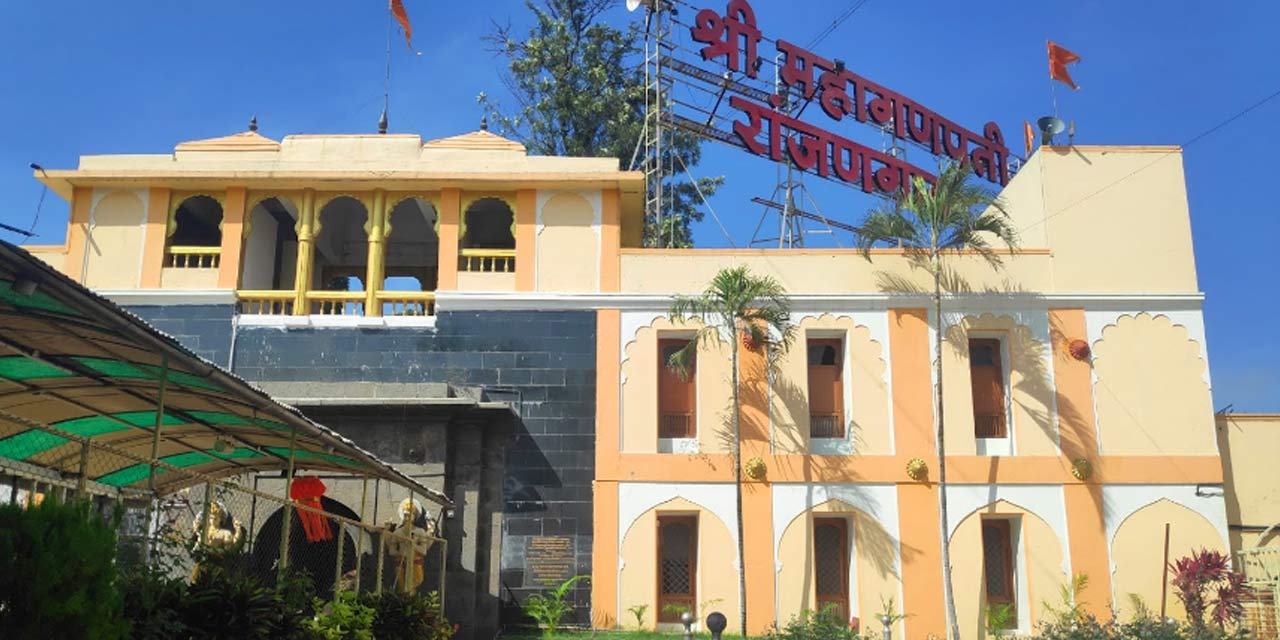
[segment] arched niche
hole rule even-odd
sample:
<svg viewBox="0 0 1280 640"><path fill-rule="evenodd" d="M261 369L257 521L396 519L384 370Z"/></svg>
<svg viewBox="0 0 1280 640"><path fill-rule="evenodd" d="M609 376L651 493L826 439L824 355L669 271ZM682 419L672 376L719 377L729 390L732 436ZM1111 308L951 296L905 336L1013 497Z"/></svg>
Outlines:
<svg viewBox="0 0 1280 640"><path fill-rule="evenodd" d="M123 190L113 190L97 201L92 213L92 228L88 238L85 269L85 284L90 287L107 289L118 288L136 288L139 283L145 234L144 221L146 205L135 192Z"/></svg>
<svg viewBox="0 0 1280 640"><path fill-rule="evenodd" d="M336 195L325 202L318 208L317 221L319 229L315 237L311 289L316 290L345 291L364 291L368 254L368 238L367 234L368 210L364 202L351 195Z"/></svg>
<svg viewBox="0 0 1280 640"><path fill-rule="evenodd" d="M637 605L648 605L645 621L647 628L653 628L658 616L657 596L658 586L658 518L663 515L694 516L697 521L697 539L696 600L707 609L694 612L700 621L711 611L719 611L732 620L738 619L737 546L731 528L712 511L699 503L684 497L674 497L644 511L624 530L619 548L619 595L623 607L616 619L631 622L635 619L624 609Z"/></svg>
<svg viewBox="0 0 1280 640"><path fill-rule="evenodd" d="M297 247L298 241L296 230L299 209L295 200L285 195L272 195L254 202L249 212L243 255L240 288L252 290L293 290L296 274Z"/></svg>

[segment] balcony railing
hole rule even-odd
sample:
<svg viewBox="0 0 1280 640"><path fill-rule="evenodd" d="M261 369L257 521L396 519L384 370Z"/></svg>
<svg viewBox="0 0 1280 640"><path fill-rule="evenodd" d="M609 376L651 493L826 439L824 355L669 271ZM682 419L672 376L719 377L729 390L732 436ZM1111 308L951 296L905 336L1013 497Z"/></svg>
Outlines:
<svg viewBox="0 0 1280 640"><path fill-rule="evenodd" d="M838 439L844 437L843 421L840 415L830 413L810 414L810 438L831 438Z"/></svg>
<svg viewBox="0 0 1280 640"><path fill-rule="evenodd" d="M198 246L172 246L167 249L165 262L165 266L169 268L188 269L217 269L220 264L220 247Z"/></svg>
<svg viewBox="0 0 1280 640"><path fill-rule="evenodd" d="M694 437L694 415L686 413L664 413L660 416L659 431L659 437L664 439L685 438L690 438Z"/></svg>
<svg viewBox="0 0 1280 640"><path fill-rule="evenodd" d="M390 291L380 290L375 293L376 299L381 307L382 315L394 317L399 316L422 317L435 315L435 292L407 291Z"/></svg>
<svg viewBox="0 0 1280 640"><path fill-rule="evenodd" d="M364 316L366 293L362 291L307 291L305 296L310 314L315 315Z"/></svg>
<svg viewBox="0 0 1280 640"><path fill-rule="evenodd" d="M1271 585L1280 586L1280 547L1257 547L1237 552L1238 564L1248 583L1256 585Z"/></svg>
<svg viewBox="0 0 1280 640"><path fill-rule="evenodd" d="M974 417L975 425L975 437L980 438L1007 438L1006 421L1004 413L975 413Z"/></svg>
<svg viewBox="0 0 1280 640"><path fill-rule="evenodd" d="M264 315L293 315L296 293L292 291L252 290L237 290L238 307L237 311L241 314Z"/></svg>
<svg viewBox="0 0 1280 640"><path fill-rule="evenodd" d="M460 249L458 271L469 272L496 273L514 273L516 251L512 249Z"/></svg>

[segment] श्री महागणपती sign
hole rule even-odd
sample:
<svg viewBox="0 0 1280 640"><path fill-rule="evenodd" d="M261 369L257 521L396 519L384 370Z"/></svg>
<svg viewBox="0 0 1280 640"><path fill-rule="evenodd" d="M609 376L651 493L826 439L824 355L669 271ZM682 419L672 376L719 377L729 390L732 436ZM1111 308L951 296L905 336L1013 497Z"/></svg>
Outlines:
<svg viewBox="0 0 1280 640"><path fill-rule="evenodd" d="M964 128L911 99L848 70L842 62L829 60L780 38L775 42L782 59L778 66L779 90L795 91L798 99L810 100L816 97L823 112L837 122L850 115L863 124L869 121L892 132L895 137L924 145L936 155L969 162L975 174L998 185L1008 184L1008 151L997 123L988 121L981 135ZM730 105L747 115L747 122L734 122L733 130L742 146L751 153L782 161L784 152L797 168L860 186L863 191L891 193L910 186L913 176L933 185L937 177L888 153L881 152L795 118L781 110L787 97L775 94L768 105L739 96L730 96ZM747 0L730 0L724 16L709 8L699 11L690 30L693 40L706 45L698 51L706 62L722 57L727 68L755 79L760 69L759 46L763 33L757 28L754 11Z"/></svg>

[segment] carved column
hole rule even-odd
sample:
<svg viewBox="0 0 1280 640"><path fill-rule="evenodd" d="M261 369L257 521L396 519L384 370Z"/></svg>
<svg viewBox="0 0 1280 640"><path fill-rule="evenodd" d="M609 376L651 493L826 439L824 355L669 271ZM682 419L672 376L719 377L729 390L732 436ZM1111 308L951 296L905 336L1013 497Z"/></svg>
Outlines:
<svg viewBox="0 0 1280 640"><path fill-rule="evenodd" d="M381 306L377 301L377 292L381 289L385 271L385 242L388 232L387 222L388 212L385 192L379 189L374 192L373 205L368 217L367 236L368 245L365 286L366 298L364 308L364 315L370 317L381 317Z"/></svg>
<svg viewBox="0 0 1280 640"><path fill-rule="evenodd" d="M295 229L298 240L295 277L294 315L309 315L309 305L306 299L306 294L310 288L314 253L314 238L319 228L315 207L315 192L308 188L304 193Z"/></svg>

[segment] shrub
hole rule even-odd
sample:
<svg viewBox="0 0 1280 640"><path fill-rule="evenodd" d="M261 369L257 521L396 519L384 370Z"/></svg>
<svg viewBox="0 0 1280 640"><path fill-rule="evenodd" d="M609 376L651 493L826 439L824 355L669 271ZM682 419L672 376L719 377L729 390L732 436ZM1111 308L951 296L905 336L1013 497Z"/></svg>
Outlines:
<svg viewBox="0 0 1280 640"><path fill-rule="evenodd" d="M62 503L48 499L27 509L16 505L0 505L0 627L7 638L46 637L55 629L58 636L110 639L123 637L129 627L123 616L122 600L115 586L116 517L110 521L93 511L87 502Z"/></svg>
<svg viewBox="0 0 1280 640"><path fill-rule="evenodd" d="M280 611L280 601L273 590L264 586L257 580L224 572L205 572L190 586L184 620L195 638L250 640L273 638Z"/></svg>
<svg viewBox="0 0 1280 640"><path fill-rule="evenodd" d="M316 615L309 625L316 638L322 640L373 640L374 609L361 603L355 594L350 592L338 593L333 601L326 603L319 599L315 601Z"/></svg>
<svg viewBox="0 0 1280 640"><path fill-rule="evenodd" d="M1205 626L1204 614L1211 605L1211 619L1221 629L1238 623L1244 612L1241 601L1244 585L1243 575L1230 569L1230 558L1221 552L1202 549L1169 564L1173 574L1172 584L1175 594L1183 604L1190 622L1198 630ZM1211 601L1206 594L1211 593L1215 596Z"/></svg>
<svg viewBox="0 0 1280 640"><path fill-rule="evenodd" d="M188 590L184 581L169 578L158 571L140 570L123 574L117 584L122 596L124 616L130 626L129 637L135 640L167 640L171 638L184 638L189 636L189 631L184 619L184 612L187 606Z"/></svg>
<svg viewBox="0 0 1280 640"><path fill-rule="evenodd" d="M557 633L561 621L572 609L572 604L566 601L566 596L574 584L589 577L584 575L578 575L567 580L547 594L535 594L528 597L522 607L525 614L537 621L542 628L544 637L549 638Z"/></svg>
<svg viewBox="0 0 1280 640"><path fill-rule="evenodd" d="M861 637L856 629L851 629L847 621L838 615L834 606L830 605L817 612L806 610L793 617L780 630L776 626L764 635L765 640L857 640ZM867 638L872 638L876 636L872 634Z"/></svg>
<svg viewBox="0 0 1280 640"><path fill-rule="evenodd" d="M426 596L389 591L378 594L366 594L362 601L374 610L372 633L377 640L448 640L456 631L457 627L449 623L444 614L438 592L430 592Z"/></svg>

